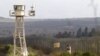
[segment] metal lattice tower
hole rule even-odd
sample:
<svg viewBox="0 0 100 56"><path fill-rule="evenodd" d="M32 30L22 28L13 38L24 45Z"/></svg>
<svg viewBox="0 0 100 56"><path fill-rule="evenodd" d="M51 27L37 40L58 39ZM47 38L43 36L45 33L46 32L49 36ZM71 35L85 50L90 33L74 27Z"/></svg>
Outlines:
<svg viewBox="0 0 100 56"><path fill-rule="evenodd" d="M24 22L25 10L25 5L14 5L14 11L10 11L10 15L13 16L17 17L16 18L15 21L15 25L14 38L14 56L28 56L28 52L26 43L25 34ZM29 11L29 15L32 16L36 15L35 14L35 11L34 11L32 6L32 10Z"/></svg>

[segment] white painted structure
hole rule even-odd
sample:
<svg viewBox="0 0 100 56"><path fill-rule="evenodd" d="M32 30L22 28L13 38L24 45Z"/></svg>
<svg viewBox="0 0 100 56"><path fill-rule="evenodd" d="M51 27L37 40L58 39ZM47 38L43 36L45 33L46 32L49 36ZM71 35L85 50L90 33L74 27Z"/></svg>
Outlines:
<svg viewBox="0 0 100 56"><path fill-rule="evenodd" d="M69 45L67 45L67 51L70 55L72 53L71 50L71 46Z"/></svg>
<svg viewBox="0 0 100 56"><path fill-rule="evenodd" d="M26 43L25 34L24 22L25 10L25 5L24 5L21 3L17 4L19 5L14 5L14 11L10 11L10 16L12 16L16 17L15 22L15 26L14 37L13 35L14 39L14 56L28 56L28 52ZM31 11L30 9L29 15L32 16L36 15L35 14L35 11L33 10L33 6Z"/></svg>

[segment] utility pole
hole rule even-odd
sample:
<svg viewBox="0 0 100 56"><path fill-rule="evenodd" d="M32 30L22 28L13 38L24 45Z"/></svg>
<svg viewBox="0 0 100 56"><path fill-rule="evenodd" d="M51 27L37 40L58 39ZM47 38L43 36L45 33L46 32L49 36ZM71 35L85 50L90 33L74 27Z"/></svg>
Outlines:
<svg viewBox="0 0 100 56"><path fill-rule="evenodd" d="M14 42L13 40L14 44L14 55L12 56L28 56L28 52L26 43L25 34L24 22L25 12L25 5L21 4L16 4L18 5L14 5L13 9L14 7L14 11L10 11L10 16L16 17L15 22L15 26L14 37L13 35L14 39L13 37ZM29 12L30 17L31 16L35 16L35 11L33 10L33 6L32 8ZM20 2L20 1L19 0L19 2Z"/></svg>

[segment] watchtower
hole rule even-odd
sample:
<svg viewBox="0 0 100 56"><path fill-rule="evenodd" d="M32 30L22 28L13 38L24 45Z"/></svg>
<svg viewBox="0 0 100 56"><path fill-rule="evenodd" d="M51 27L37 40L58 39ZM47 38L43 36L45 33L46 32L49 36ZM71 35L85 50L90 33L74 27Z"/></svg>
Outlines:
<svg viewBox="0 0 100 56"><path fill-rule="evenodd" d="M15 10L10 10L10 16L12 16L16 17L15 22L15 30L13 36L14 34L13 38L14 36L14 56L28 56L28 52L26 43L25 34L24 21L24 17L26 16L25 13L25 5L21 5L17 4L19 5L14 5L13 9ZM29 14L28 12L29 16L35 16L35 11L33 9L33 5L32 8L29 12Z"/></svg>

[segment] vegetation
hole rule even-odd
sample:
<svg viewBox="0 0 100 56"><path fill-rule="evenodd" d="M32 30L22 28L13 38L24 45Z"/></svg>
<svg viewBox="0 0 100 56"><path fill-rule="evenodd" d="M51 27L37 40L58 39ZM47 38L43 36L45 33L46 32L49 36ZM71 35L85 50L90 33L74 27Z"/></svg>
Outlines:
<svg viewBox="0 0 100 56"><path fill-rule="evenodd" d="M13 56L13 46L12 45L8 45L6 48L8 48L7 55L5 56ZM33 50L33 49L29 47L28 50L28 52L29 56L37 56L36 50ZM18 48L18 47L17 46L17 48Z"/></svg>
<svg viewBox="0 0 100 56"><path fill-rule="evenodd" d="M77 52L73 52L72 54L67 53L69 52L58 50L54 50L51 52L47 54L42 51L43 50L38 50L28 47L29 56L42 56L46 55L55 56L97 56L95 52L95 54L91 52L79 52L81 51ZM0 46L0 55L5 56L13 56L13 46L11 45L2 46L4 45ZM47 51L49 51L48 49Z"/></svg>
<svg viewBox="0 0 100 56"><path fill-rule="evenodd" d="M94 28L90 30L86 27L83 29L84 28L79 28L77 31L76 36L74 32L67 32L69 31L59 32L55 37L57 38L48 38L51 36L39 35L35 35L35 34L27 36L26 40L27 38L27 40L29 55L30 56L41 56L45 55L56 56L100 56L100 50L99 52L100 48L100 44L99 42L100 40L99 35L96 35L97 33ZM13 38L9 37L10 38L0 38L0 55L5 56L13 56L13 45L12 47L13 40L12 42ZM71 45L73 53L71 55L66 52L67 48L66 49L67 45ZM57 49L56 50L53 46L53 44L57 41L61 43L61 47ZM77 38L72 38L72 37L76 37ZM77 52L80 51L82 52ZM8 45L9 44L11 45Z"/></svg>
<svg viewBox="0 0 100 56"><path fill-rule="evenodd" d="M75 52L71 54L67 53L69 52L59 51L55 51L57 52L53 52L49 55L52 56L98 56L90 52Z"/></svg>
<svg viewBox="0 0 100 56"><path fill-rule="evenodd" d="M86 27L83 29L80 27L76 32L70 31L66 31L57 33L55 36L57 38L64 38L77 37L77 38L84 37L92 37L96 35L96 36L100 35L98 32L97 34L95 28L93 28L90 30L89 31L88 27ZM95 35L95 33L96 33L96 34Z"/></svg>

